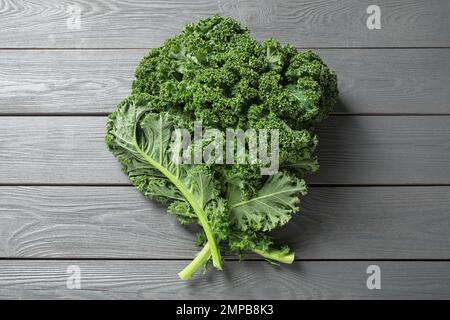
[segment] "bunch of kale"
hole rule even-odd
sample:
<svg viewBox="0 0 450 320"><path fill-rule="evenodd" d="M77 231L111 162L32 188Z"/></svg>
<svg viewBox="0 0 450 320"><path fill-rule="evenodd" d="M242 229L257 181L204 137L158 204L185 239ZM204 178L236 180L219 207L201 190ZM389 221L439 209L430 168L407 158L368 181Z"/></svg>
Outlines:
<svg viewBox="0 0 450 320"><path fill-rule="evenodd" d="M276 40L268 39L261 44L251 37L248 30L232 19L216 15L185 27L181 33L166 41L162 47L151 49L138 66L132 92L108 118L106 142L110 151L118 158L133 184L147 197L163 203L182 224L199 224L198 244L204 247L191 263L179 274L182 279L187 279L210 260L217 269L222 269L222 253L233 252L241 256L246 252L254 252L273 262L291 263L295 256L287 247L275 248L268 232L287 223L298 208L299 196L308 192L303 177L319 169L315 153L318 140L313 130L315 125L325 119L335 103L338 95L336 75L322 61L312 50L299 53L292 45L281 45ZM280 172L267 176L261 175L262 162L247 164L176 164L171 154L174 128L193 128L194 121L201 121L204 128L215 128L224 131L228 128L251 129L278 129Z"/></svg>

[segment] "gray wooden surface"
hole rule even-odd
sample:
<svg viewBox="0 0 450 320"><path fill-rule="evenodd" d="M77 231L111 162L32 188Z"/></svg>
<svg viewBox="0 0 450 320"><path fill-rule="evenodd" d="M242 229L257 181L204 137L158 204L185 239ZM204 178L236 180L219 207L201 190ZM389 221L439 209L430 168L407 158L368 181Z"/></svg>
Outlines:
<svg viewBox="0 0 450 320"><path fill-rule="evenodd" d="M0 0L0 298L81 298L145 298L164 299L237 298L295 299L326 298L378 299L450 298L450 78L450 3L446 0L345 1L263 0L128 1L116 0L37 1ZM148 50L178 32L183 24L214 13L232 16L249 26L257 39L274 37L300 48L316 48L327 63L337 70L341 95L333 114L319 129L321 171L309 179L311 193L303 199L303 210L290 224L274 234L277 240L295 248L297 260L292 266L274 267L254 256L241 263L228 256L224 272L211 271L188 282L178 281L176 274L195 253L193 229L182 227L157 204L147 201L132 187L103 144L105 117L129 91L135 65ZM372 264L381 266L382 290L368 290L366 268ZM73 291L66 287L67 269L71 265L80 266L82 276L82 289ZM375 3L381 7L381 30L368 30L366 7ZM81 10L80 30L68 28L68 5L77 5Z"/></svg>
<svg viewBox="0 0 450 320"><path fill-rule="evenodd" d="M369 0L274 0L136 0L132 1L118 0L86 0L66 1L44 0L35 1L15 0L3 0L0 18L4 27L0 37L2 47L16 48L146 48L160 45L162 41L178 33L184 24L215 13L231 16L238 19L250 27L254 36L261 40L270 36L303 47L446 47L450 45L450 38L448 34L450 27L450 3L446 0L379 0L375 3L383 8L382 22L383 30L373 32L366 28L366 8L375 2ZM76 4L82 11L81 30L75 30L65 27L68 18L67 9L68 4Z"/></svg>
<svg viewBox="0 0 450 320"><path fill-rule="evenodd" d="M295 262L291 265L280 268L261 261L248 261L244 263L233 261L227 262L228 266L224 271L218 274L210 273L203 277L185 283L175 275L188 261L130 261L122 260L96 261L76 260L54 261L7 260L0 263L0 273L2 277L2 286L0 286L0 298L12 298L23 299L32 298L47 299L51 298L66 299L72 298L83 299L187 299L271 299L399 299L446 299L450 294L450 262L422 261L423 262L385 261L335 261L331 262L315 261ZM367 267L376 264L384 271L380 290L368 290L366 286ZM78 266L81 270L82 278L81 282L82 290L71 290L66 287L67 275L66 271L68 266Z"/></svg>

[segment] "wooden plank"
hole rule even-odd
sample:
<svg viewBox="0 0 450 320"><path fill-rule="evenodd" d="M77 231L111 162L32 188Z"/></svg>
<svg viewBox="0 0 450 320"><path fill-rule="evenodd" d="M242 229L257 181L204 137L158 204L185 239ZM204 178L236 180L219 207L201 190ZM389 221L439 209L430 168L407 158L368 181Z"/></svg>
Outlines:
<svg viewBox="0 0 450 320"><path fill-rule="evenodd" d="M450 114L450 92L448 84L450 71L450 49L397 49L391 50L387 49L355 50L317 50L326 63L337 72L340 95L338 105L332 110L336 113L362 113L375 114L379 113L396 114L430 114L435 113Z"/></svg>
<svg viewBox="0 0 450 320"><path fill-rule="evenodd" d="M320 144L318 153L321 169L308 180L313 183L336 184L448 184L450 180L450 169L447 162L450 157L450 148L447 142L450 136L450 117L446 116L418 117L391 117L387 116L373 117L368 117L348 116L350 117L332 117L325 122L318 131Z"/></svg>
<svg viewBox="0 0 450 320"><path fill-rule="evenodd" d="M129 94L135 67L148 50L7 50L0 53L0 114L71 114L75 113L92 114L112 112L118 102ZM323 49L318 51L328 65L337 71L339 79L340 101L333 111L339 113L414 113L418 114L443 113L450 114L448 79L450 72L450 50L446 49L375 49L371 50L357 49L340 50L336 49L327 50Z"/></svg>
<svg viewBox="0 0 450 320"><path fill-rule="evenodd" d="M166 210L155 202L147 200L132 187L0 187L0 257L5 258L17 257L54 258L180 258L192 258L197 251L195 244L195 236L191 230L181 227L174 218L165 214Z"/></svg>
<svg viewBox="0 0 450 320"><path fill-rule="evenodd" d="M45 48L50 47L63 48L144 48L158 46L166 39L178 33L184 24L215 13L235 17L250 28L257 39L272 37L304 47L378 47L382 46L399 47L450 46L450 40L446 31L450 29L450 6L446 0L419 1L383 0L376 1L381 9L381 30L369 30L366 25L368 15L365 10L374 2L353 0L336 1L322 0L313 2L305 0L252 0L248 1L230 0L181 0L159 1L137 0L130 2L119 0L110 1L96 0L59 1L45 0L31 3L23 0L8 0L3 3L0 19L0 42L2 48ZM80 10L79 21L75 13ZM77 5L76 9L71 9L70 5Z"/></svg>
<svg viewBox="0 0 450 320"><path fill-rule="evenodd" d="M0 183L31 183L35 184L46 183L79 184L100 184L129 183L128 179L121 171L119 164L108 151L104 142L106 119L102 117L0 117L0 147L2 151L0 155Z"/></svg>
<svg viewBox="0 0 450 320"><path fill-rule="evenodd" d="M318 131L320 140L319 157L321 168L318 173L310 177L307 181L318 184L450 184L450 170L448 164L450 153L448 143L450 136L449 117L425 116L400 117L378 116L334 116L327 120ZM119 164L106 148L104 143L105 117L0 117L0 184L128 184L128 179L119 168Z"/></svg>
<svg viewBox="0 0 450 320"><path fill-rule="evenodd" d="M0 258L90 258L189 259L196 253L194 229L182 227L174 218L165 214L165 209L153 202L145 199L132 187L0 187ZM288 244L295 250L297 259L450 259L450 218L448 211L450 204L450 187L323 187L310 189L309 195L302 199L302 211L286 226L275 232L276 243ZM250 255L249 259L259 258Z"/></svg>
<svg viewBox="0 0 450 320"><path fill-rule="evenodd" d="M140 58L145 55L146 50L100 50L96 51L74 50L7 50L0 52L0 114L34 114L57 113L88 113L92 114L110 112L114 110L117 103L130 94L135 69Z"/></svg>
<svg viewBox="0 0 450 320"><path fill-rule="evenodd" d="M210 270L206 276L197 275L193 280L185 281L177 279L177 273L188 261L32 261L1 260L0 265L0 299L19 299L268 299L272 300L281 299L448 299L450 295L450 262L397 262L365 261L361 262L347 261L306 261L297 262L290 266L276 267L262 261L244 262L228 262L223 272ZM378 265L381 270L381 290L369 290L365 284L369 275L366 272L368 265ZM79 266L81 273L81 289L67 289L67 281L71 273L67 273L68 266Z"/></svg>

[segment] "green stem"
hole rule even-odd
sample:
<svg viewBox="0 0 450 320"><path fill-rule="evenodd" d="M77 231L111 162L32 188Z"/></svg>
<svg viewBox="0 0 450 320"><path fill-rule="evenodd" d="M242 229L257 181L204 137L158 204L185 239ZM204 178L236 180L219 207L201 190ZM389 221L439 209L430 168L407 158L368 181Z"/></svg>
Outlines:
<svg viewBox="0 0 450 320"><path fill-rule="evenodd" d="M211 255L210 247L208 242L203 248L197 255L195 259L178 274L182 280L186 280L190 278L201 266L205 264ZM257 249L251 250L267 259L278 262L288 264L292 264L296 254L292 252L287 255L284 250L270 249L269 251L265 251Z"/></svg>
<svg viewBox="0 0 450 320"><path fill-rule="evenodd" d="M287 264L292 264L293 260L294 262L295 254L292 252L288 254L287 254L282 250L270 249L269 251L265 251L257 249L253 249L252 251L270 260L276 261Z"/></svg>
<svg viewBox="0 0 450 320"><path fill-rule="evenodd" d="M206 243L206 244L203 248L196 256L191 263L187 266L180 272L178 274L181 280L186 280L190 278L191 278L194 273L202 266L206 264L211 255L211 252L209 247L209 243Z"/></svg>

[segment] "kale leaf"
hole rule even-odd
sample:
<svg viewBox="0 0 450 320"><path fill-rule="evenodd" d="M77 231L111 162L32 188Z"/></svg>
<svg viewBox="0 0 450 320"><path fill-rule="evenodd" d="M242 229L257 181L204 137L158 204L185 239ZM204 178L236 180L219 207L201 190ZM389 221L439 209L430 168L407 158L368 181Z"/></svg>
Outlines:
<svg viewBox="0 0 450 320"><path fill-rule="evenodd" d="M204 246L190 264L179 273L180 278L188 279L202 266L207 266L209 261L218 269L222 269L222 255L232 253L242 256L248 252L253 252L273 263L292 263L295 254L287 247L275 247L269 231L286 224L299 209L300 197L307 193L304 177L319 168L315 151L319 142L313 128L325 119L336 102L338 94L336 74L312 51L298 52L292 45L282 45L272 38L260 43L251 37L249 30L233 19L215 15L206 19L186 25L180 34L169 39L160 47L151 49L137 67L131 95L119 104L117 110L108 117L106 141L109 149L119 160L134 186L148 198L162 203L183 224L199 225L197 244ZM243 164L219 164L215 163L179 164L173 160L173 133L176 128L187 128L191 134L196 121L201 121L204 130L213 128L225 133L228 128L247 130L276 129L279 134L279 172L269 176L260 174L264 164L260 161Z"/></svg>

